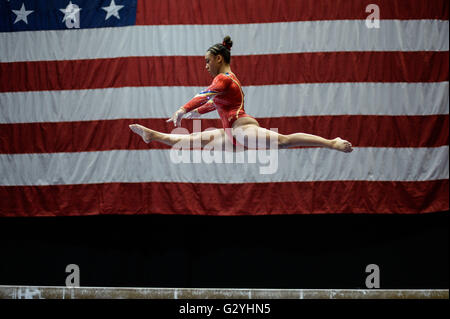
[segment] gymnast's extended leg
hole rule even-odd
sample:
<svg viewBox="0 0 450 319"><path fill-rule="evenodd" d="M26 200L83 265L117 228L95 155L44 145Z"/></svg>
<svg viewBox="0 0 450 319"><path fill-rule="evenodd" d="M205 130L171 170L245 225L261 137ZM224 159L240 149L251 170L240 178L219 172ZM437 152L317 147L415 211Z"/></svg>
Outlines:
<svg viewBox="0 0 450 319"><path fill-rule="evenodd" d="M179 145L184 146L188 145L195 148L197 145L202 148L206 146L221 150L225 149L226 136L223 129L219 129L207 130L190 134L171 134L159 132L148 128L138 124L133 124L128 127L135 133L141 136L145 143L148 143L152 141L157 141L170 146Z"/></svg>
<svg viewBox="0 0 450 319"><path fill-rule="evenodd" d="M347 153L352 152L353 149L351 143L338 137L334 139L326 139L319 136L303 133L297 133L285 135L274 131L263 128L253 124L239 126L233 129L233 133L239 143L243 144L250 149L272 148L276 147L281 149L304 146L308 147L323 147L336 150ZM272 145L270 144L272 140Z"/></svg>

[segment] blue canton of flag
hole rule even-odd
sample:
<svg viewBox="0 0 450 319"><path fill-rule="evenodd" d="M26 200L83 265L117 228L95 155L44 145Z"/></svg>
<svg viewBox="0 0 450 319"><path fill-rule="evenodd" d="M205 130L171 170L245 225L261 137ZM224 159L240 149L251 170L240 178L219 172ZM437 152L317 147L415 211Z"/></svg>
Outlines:
<svg viewBox="0 0 450 319"><path fill-rule="evenodd" d="M136 16L137 0L53 0L49 1L39 0L0 0L0 32L50 30L93 28L110 27L134 25L136 20Z"/></svg>

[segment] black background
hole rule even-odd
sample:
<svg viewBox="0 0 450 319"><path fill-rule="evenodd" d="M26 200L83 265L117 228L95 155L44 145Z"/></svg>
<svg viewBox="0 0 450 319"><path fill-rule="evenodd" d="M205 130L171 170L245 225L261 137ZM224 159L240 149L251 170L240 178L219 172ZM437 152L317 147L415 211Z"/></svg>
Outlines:
<svg viewBox="0 0 450 319"><path fill-rule="evenodd" d="M243 216L230 217L171 215L115 215L72 217L0 218L0 285L38 285L65 286L65 266L76 263L80 268L81 286L134 287L259 288L365 288L365 267L369 264L376 264L380 267L381 289L422 289L433 288L448 289L449 255L449 211L436 213L409 215L333 214L317 215Z"/></svg>

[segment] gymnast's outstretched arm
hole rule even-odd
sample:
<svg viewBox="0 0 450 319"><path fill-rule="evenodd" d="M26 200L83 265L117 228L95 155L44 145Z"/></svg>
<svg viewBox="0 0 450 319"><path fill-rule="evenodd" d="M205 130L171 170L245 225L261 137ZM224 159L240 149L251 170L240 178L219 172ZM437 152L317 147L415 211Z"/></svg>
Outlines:
<svg viewBox="0 0 450 319"><path fill-rule="evenodd" d="M176 127L177 126L181 125L181 121L185 114L192 111L196 109L199 114L203 114L211 111L215 109L214 105L208 103L217 95L221 94L226 91L233 81L227 76L223 74L218 74L214 79L211 85L205 90L201 92L195 96L187 103L183 106L178 109L167 122L172 121Z"/></svg>
<svg viewBox="0 0 450 319"><path fill-rule="evenodd" d="M215 110L216 109L214 103L214 102L212 99L208 101L208 102L201 106L191 111L184 116L184 118L189 119L191 119L200 118L202 114L204 114Z"/></svg>

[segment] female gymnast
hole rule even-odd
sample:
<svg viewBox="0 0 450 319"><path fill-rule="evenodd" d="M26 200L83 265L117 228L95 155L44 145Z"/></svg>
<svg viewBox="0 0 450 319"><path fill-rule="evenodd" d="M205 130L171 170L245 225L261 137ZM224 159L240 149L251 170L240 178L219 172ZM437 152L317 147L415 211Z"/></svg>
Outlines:
<svg viewBox="0 0 450 319"><path fill-rule="evenodd" d="M223 125L223 129L208 130L189 134L169 134L155 131L138 124L133 124L129 126L132 131L141 136L145 143L155 140L171 146L178 143L190 145L198 145L230 150L224 144L231 143L247 149L287 148L305 146L323 147L348 153L353 151L351 143L338 137L330 140L318 136L302 133L297 133L286 135L270 130L261 127L256 119L245 113L244 106L244 96L241 85L237 77L231 70L230 64L231 56L230 51L233 43L230 37L226 36L221 43L216 44L208 49L205 56L206 68L214 79L211 85L205 90L201 92L183 106L177 110L167 122L173 122L174 126L179 126L183 117L188 118L197 118L206 113L217 109ZM259 140L257 144L253 141ZM232 146L233 151L237 150Z"/></svg>

